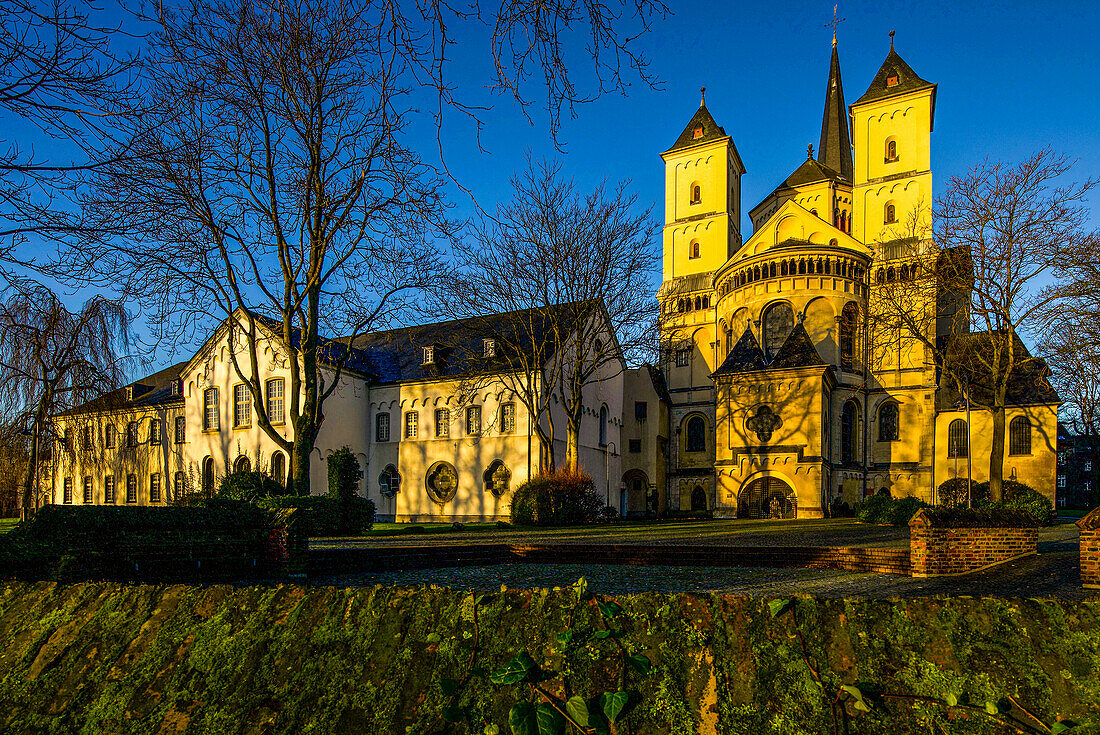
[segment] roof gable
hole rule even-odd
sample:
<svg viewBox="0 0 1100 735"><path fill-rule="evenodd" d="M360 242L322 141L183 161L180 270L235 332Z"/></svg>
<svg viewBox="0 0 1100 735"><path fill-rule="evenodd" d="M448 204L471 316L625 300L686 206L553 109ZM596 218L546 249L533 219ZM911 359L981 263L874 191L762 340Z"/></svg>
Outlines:
<svg viewBox="0 0 1100 735"><path fill-rule="evenodd" d="M747 328L721 365L711 376L715 377L775 369L786 369L808 367L824 367L828 364L821 358L801 321L798 321L772 360L768 362L751 328Z"/></svg>
<svg viewBox="0 0 1100 735"><path fill-rule="evenodd" d="M778 351L768 367L773 368L789 368L825 365L825 361L821 358L808 334L802 321L799 320Z"/></svg>
<svg viewBox="0 0 1100 735"><path fill-rule="evenodd" d="M740 259L762 254L773 248L803 247L808 243L817 246L827 246L832 240L836 240L838 246L865 256L871 254L871 249L808 210L793 200L788 200L762 225L752 235L728 263L734 263Z"/></svg>
<svg viewBox="0 0 1100 735"><path fill-rule="evenodd" d="M701 104L673 145L666 153L670 153L682 149L705 143L720 140L728 136L722 127L717 124L705 104Z"/></svg>
<svg viewBox="0 0 1100 735"><path fill-rule="evenodd" d="M891 37L891 48L885 60L876 74L866 92L855 102L853 106L888 98L927 88L935 88L936 85L919 77L894 49L892 35Z"/></svg>
<svg viewBox="0 0 1100 735"><path fill-rule="evenodd" d="M750 328L746 327L745 331L721 365L712 375L716 376L754 371L763 369L766 365L765 357L757 339Z"/></svg>

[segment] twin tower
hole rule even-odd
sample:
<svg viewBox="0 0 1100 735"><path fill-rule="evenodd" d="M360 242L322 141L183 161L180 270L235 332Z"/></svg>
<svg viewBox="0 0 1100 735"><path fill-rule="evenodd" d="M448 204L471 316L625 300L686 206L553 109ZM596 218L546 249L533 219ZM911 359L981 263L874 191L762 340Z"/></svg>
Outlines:
<svg viewBox="0 0 1100 735"><path fill-rule="evenodd" d="M661 154L665 167L665 223L663 233L662 362L672 400L668 482L669 508L714 510L719 516L776 512L776 497L766 497L773 487L790 496L779 501L800 504L797 516L814 515L834 496L851 494L854 476L867 484L868 449L855 447L875 402L887 397L905 406L907 392L921 404L928 382L923 355L894 355L892 364L869 364L858 355L873 273L887 261L913 258L931 223L930 145L937 86L919 77L894 49L892 32L890 50L866 92L850 105L845 102L839 58L834 38L819 140L793 172L748 212L752 232L743 232L741 178L747 170L733 140L711 115L704 100L671 148ZM789 389L798 370L817 372L829 372L813 397L778 400L775 392ZM884 465L886 475L895 461L922 467L929 461L920 439L911 448L896 447ZM748 384L758 384L759 395L747 395ZM859 455L860 472L847 472ZM913 417L929 414L914 404ZM789 464L786 475L774 468Z"/></svg>

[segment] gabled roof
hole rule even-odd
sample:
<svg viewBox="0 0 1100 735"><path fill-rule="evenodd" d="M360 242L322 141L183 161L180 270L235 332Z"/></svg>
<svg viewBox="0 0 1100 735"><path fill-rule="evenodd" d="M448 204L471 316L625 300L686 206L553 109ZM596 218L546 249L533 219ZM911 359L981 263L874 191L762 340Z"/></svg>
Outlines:
<svg viewBox="0 0 1100 735"><path fill-rule="evenodd" d="M926 88L935 88L936 85L920 78L904 60L894 50L893 39L891 33L891 45L889 53L866 91L852 106L858 105L904 94ZM897 83L891 86L888 81L896 75Z"/></svg>
<svg viewBox="0 0 1100 735"><path fill-rule="evenodd" d="M837 171L808 156L806 160L779 185L772 193L773 194L785 189L793 189L799 186L828 180L849 182L849 179Z"/></svg>
<svg viewBox="0 0 1100 735"><path fill-rule="evenodd" d="M747 372L764 369L766 365L765 357L757 339L748 326L720 367L715 371L714 376Z"/></svg>
<svg viewBox="0 0 1100 735"><path fill-rule="evenodd" d="M768 367L773 368L785 368L806 367L826 364L817 351L806 330L803 323L799 321L788 336Z"/></svg>
<svg viewBox="0 0 1100 735"><path fill-rule="evenodd" d="M701 104L671 148L666 153L717 140L727 137L726 133L722 127L717 124L705 104ZM700 137L695 137L695 130L702 126L702 133Z"/></svg>
<svg viewBox="0 0 1100 735"><path fill-rule="evenodd" d="M834 38L830 68L825 97L825 103L817 159L826 168L839 173L842 178L851 181L853 172L852 152L848 124L848 113L844 99L839 59L836 44Z"/></svg>
<svg viewBox="0 0 1100 735"><path fill-rule="evenodd" d="M127 386L107 393L77 407L55 414L55 417L73 416L99 412L146 408L183 403L184 397L172 390L188 362L181 362L134 382ZM129 396L131 387L134 387L134 397Z"/></svg>
<svg viewBox="0 0 1100 735"><path fill-rule="evenodd" d="M991 353L992 334L983 331L961 334L940 339L940 347L951 370L969 380L969 386L972 402L988 406L992 401L992 392L987 373L977 361L977 355ZM1044 405L1060 403L1060 396L1048 380L1049 370L1044 360L1033 356L1017 335L1014 340L1014 350L1016 354L1016 366L1009 378L1006 400L1007 405ZM963 398L953 381L945 377L940 379L936 395L936 410L953 410Z"/></svg>

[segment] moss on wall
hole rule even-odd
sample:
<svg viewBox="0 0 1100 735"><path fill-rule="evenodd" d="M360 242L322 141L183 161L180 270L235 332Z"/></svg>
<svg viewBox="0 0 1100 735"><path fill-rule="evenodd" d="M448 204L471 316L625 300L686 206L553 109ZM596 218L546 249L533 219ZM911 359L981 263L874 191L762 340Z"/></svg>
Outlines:
<svg viewBox="0 0 1100 735"><path fill-rule="evenodd" d="M831 707L801 651L794 625L804 634L811 664L828 688L857 684L864 691L993 702L1010 697L1049 725L1064 717L1077 721L1073 732L1100 732L1100 603L980 598L877 600L798 600L798 615L773 616L766 600L736 596L648 594L616 598L623 611L609 615L575 590L514 590L476 597L442 588L169 587L0 583L0 731L15 733L454 733L509 732L509 711L519 699L537 699L530 684L493 685L487 675L524 650L548 673L541 687L563 697L627 690L631 697L617 733L832 733ZM911 700L882 700L865 712L848 705L841 726L854 733L995 733L1011 731L981 713ZM626 653L647 657L653 669L639 674L621 664ZM567 628L580 642L564 646L557 638Z"/></svg>

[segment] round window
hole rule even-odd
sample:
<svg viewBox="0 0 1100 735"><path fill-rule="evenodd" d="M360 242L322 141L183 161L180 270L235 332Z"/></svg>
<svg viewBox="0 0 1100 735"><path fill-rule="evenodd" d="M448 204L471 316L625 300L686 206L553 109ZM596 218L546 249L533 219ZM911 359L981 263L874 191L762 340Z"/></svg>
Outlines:
<svg viewBox="0 0 1100 735"><path fill-rule="evenodd" d="M445 462L438 462L429 469L426 478L426 486L428 494L432 501L438 503L445 503L453 499L456 493L458 484L457 472L453 466Z"/></svg>

